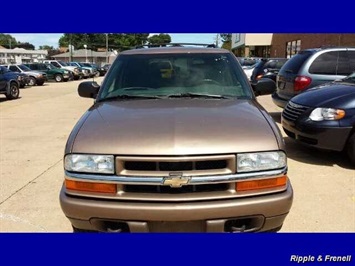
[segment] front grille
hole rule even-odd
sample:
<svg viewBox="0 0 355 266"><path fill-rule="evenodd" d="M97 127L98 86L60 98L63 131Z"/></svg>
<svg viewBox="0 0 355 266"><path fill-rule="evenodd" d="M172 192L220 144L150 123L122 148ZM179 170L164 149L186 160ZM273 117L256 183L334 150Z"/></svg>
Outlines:
<svg viewBox="0 0 355 266"><path fill-rule="evenodd" d="M284 118L289 121L291 121L293 122L297 120L301 114L305 112L309 107L301 105L296 104L290 101L286 106L283 112L282 113L283 118Z"/></svg>
<svg viewBox="0 0 355 266"><path fill-rule="evenodd" d="M173 188L169 186L144 185L126 185L122 188L125 192L140 193L150 193L173 194L191 193L202 192L208 192L225 191L229 189L229 184L223 183L219 183L221 184L217 184L195 185L189 185L183 186L179 188Z"/></svg>
<svg viewBox="0 0 355 266"><path fill-rule="evenodd" d="M116 157L116 167L118 175L131 176L169 176L170 173L175 172L180 172L184 175L193 176L209 175L228 174L235 173L235 155L218 155L214 156L202 156L180 157Z"/></svg>

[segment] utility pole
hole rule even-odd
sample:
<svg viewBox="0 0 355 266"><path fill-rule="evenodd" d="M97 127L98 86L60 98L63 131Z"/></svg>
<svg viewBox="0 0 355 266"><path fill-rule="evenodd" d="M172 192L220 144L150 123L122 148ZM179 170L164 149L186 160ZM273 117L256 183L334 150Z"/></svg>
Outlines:
<svg viewBox="0 0 355 266"><path fill-rule="evenodd" d="M217 34L216 37L216 43L215 44L217 48L219 44L219 34Z"/></svg>
<svg viewBox="0 0 355 266"><path fill-rule="evenodd" d="M71 42L72 40L72 36L73 35L69 34L69 56L70 54L69 62L70 62L74 61L72 59L72 46Z"/></svg>
<svg viewBox="0 0 355 266"><path fill-rule="evenodd" d="M109 60L108 59L108 35L106 32L106 63L107 65Z"/></svg>

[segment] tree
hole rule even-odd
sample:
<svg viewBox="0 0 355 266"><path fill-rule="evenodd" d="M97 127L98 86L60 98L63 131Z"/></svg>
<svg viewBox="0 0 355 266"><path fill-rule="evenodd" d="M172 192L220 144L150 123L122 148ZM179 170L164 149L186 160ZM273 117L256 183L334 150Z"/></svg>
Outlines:
<svg viewBox="0 0 355 266"><path fill-rule="evenodd" d="M228 33L221 33L220 35L223 42L222 47L223 48L229 50L231 50L232 34Z"/></svg>
<svg viewBox="0 0 355 266"><path fill-rule="evenodd" d="M35 50L35 46L32 44L27 42L23 42L22 44L22 42L18 42L16 46L16 47L21 48L28 50Z"/></svg>
<svg viewBox="0 0 355 266"><path fill-rule="evenodd" d="M86 44L88 49L96 50L99 48L106 48L106 34L100 33L102 34L73 34L65 33L59 40L59 47L68 47L69 44L73 45L77 49L83 49ZM107 48L112 49L124 50L136 46L141 45L146 43L148 39L149 33L137 33L119 34L115 34L109 33L107 35L109 47Z"/></svg>
<svg viewBox="0 0 355 266"><path fill-rule="evenodd" d="M158 35L154 35L148 38L149 45L150 44L167 44L171 42L171 38L169 34L165 34L161 33Z"/></svg>
<svg viewBox="0 0 355 266"><path fill-rule="evenodd" d="M15 38L8 34L0 34L0 45L6 48L10 48L11 49L17 46L17 42Z"/></svg>
<svg viewBox="0 0 355 266"><path fill-rule="evenodd" d="M48 51L48 55L47 55L46 59L50 59L55 55L59 54L62 52L58 49L54 49L53 46L43 45L44 46L39 46L39 49L42 50L46 50Z"/></svg>

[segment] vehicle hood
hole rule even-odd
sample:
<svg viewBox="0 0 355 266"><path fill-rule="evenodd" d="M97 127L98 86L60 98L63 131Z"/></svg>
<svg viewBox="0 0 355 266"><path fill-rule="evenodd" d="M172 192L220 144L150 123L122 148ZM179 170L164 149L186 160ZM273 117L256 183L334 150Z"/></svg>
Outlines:
<svg viewBox="0 0 355 266"><path fill-rule="evenodd" d="M98 103L92 107L77 126L78 130L75 139L71 145L73 153L85 153L131 155L186 155L209 154L225 154L229 153L274 150L279 149L276 137L268 122L258 108L255 102L246 100L188 99L154 99L150 100L139 100L115 101Z"/></svg>
<svg viewBox="0 0 355 266"><path fill-rule="evenodd" d="M28 75L31 75L36 77L40 75L45 75L46 73L45 72L35 71L26 71L22 72Z"/></svg>
<svg viewBox="0 0 355 266"><path fill-rule="evenodd" d="M297 104L313 107L318 107L341 108L355 108L355 83L334 82L328 84L319 86L308 90L305 92L300 94L292 99L291 101Z"/></svg>

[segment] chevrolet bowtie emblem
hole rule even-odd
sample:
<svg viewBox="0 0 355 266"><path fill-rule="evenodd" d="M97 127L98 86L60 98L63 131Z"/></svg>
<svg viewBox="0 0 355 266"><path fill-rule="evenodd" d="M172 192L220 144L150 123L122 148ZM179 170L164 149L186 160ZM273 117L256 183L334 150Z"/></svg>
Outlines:
<svg viewBox="0 0 355 266"><path fill-rule="evenodd" d="M170 185L170 187L177 188L181 187L182 185L186 185L190 181L191 177L185 177L184 178L183 173L179 172L169 173L169 177L165 177L163 181L163 185Z"/></svg>

